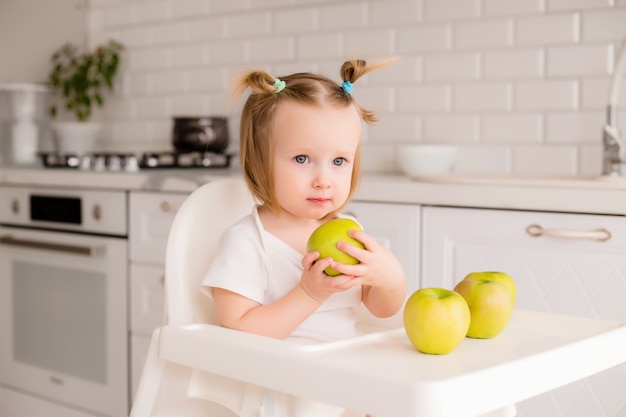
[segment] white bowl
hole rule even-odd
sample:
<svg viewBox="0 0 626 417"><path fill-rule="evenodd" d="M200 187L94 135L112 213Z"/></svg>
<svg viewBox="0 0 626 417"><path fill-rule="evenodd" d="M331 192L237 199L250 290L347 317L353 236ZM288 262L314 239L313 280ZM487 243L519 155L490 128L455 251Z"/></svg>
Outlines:
<svg viewBox="0 0 626 417"><path fill-rule="evenodd" d="M457 155L457 148L453 146L443 145L399 145L396 150L396 157L399 169L408 176L413 177L429 176L448 173L452 171Z"/></svg>

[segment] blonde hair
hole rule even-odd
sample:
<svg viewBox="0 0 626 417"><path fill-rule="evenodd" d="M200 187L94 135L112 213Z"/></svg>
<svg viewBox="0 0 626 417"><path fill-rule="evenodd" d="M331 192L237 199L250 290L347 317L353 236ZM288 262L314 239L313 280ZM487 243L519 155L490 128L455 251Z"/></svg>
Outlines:
<svg viewBox="0 0 626 417"><path fill-rule="evenodd" d="M275 197L273 182L273 145L271 139L275 113L278 106L282 103L291 101L307 105L344 107L351 105L355 106L362 120L371 125L377 120L373 112L360 107L345 88L324 76L311 73L297 73L277 78L262 70L253 70L241 76L234 90L234 96L241 96L249 87L251 91L243 107L240 128L240 158L245 181L254 197L273 212L278 212L279 205ZM365 74L388 64L391 61L383 61L370 65L363 60L357 59L346 61L342 66L340 72L343 82L353 83ZM360 178L360 145L358 146L353 166L352 179L348 200L352 197L358 186Z"/></svg>

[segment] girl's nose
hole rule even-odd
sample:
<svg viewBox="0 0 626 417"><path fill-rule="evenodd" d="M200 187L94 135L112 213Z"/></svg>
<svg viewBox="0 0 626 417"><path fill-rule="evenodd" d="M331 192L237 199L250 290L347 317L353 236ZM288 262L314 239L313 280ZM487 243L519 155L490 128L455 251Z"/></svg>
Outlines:
<svg viewBox="0 0 626 417"><path fill-rule="evenodd" d="M331 183L329 174L326 169L320 169L316 170L315 175L313 179L313 187L317 189L324 189L330 187Z"/></svg>

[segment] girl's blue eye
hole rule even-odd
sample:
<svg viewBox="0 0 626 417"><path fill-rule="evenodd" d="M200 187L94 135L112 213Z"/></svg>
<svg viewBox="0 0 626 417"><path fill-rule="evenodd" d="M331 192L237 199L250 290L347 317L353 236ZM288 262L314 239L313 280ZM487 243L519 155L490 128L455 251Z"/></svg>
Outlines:
<svg viewBox="0 0 626 417"><path fill-rule="evenodd" d="M338 157L340 158L335 158L333 161L333 165L337 166L341 166L345 163L345 159L342 157Z"/></svg>
<svg viewBox="0 0 626 417"><path fill-rule="evenodd" d="M297 163L302 164L306 163L308 159L305 155L299 155L294 158Z"/></svg>

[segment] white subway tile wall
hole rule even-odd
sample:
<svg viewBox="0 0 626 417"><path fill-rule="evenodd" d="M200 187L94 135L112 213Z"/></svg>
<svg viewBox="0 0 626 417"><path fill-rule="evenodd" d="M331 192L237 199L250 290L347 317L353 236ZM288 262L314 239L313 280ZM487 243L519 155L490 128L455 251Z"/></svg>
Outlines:
<svg viewBox="0 0 626 417"><path fill-rule="evenodd" d="M626 35L626 0L220 0L91 0L89 7L88 29L90 42L95 45L113 37L125 44L123 68L115 93L99 116L107 122L103 149L169 150L173 116L228 115L231 133L231 150L237 150L240 103L230 99L233 78L246 69L260 67L278 75L299 71L318 71L338 80L339 67L346 58L361 57L371 61L397 55L398 61L359 80L354 95L364 107L375 110L382 121L364 129L364 169L369 172L396 173L396 146L406 143L456 144L461 149L455 171L476 173L569 174L596 175L601 171L601 129L604 122L609 84L620 42ZM620 106L626 109L626 86L620 93ZM621 124L626 126L626 112L620 111Z"/></svg>
<svg viewBox="0 0 626 417"><path fill-rule="evenodd" d="M504 114L497 113L489 114L485 114L482 119L482 139L484 143L492 144L491 143L504 145L509 144L540 144L543 140L543 117L541 113L529 113L517 112Z"/></svg>

